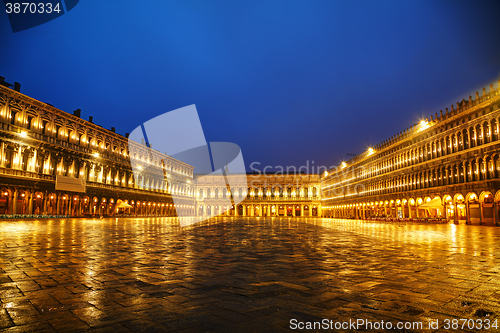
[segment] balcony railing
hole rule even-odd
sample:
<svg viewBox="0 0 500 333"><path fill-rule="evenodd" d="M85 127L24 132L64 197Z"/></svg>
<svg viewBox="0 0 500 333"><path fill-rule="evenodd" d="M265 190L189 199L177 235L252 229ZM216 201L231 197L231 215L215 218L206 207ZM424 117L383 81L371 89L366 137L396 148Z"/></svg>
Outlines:
<svg viewBox="0 0 500 333"><path fill-rule="evenodd" d="M5 175L9 176L22 177L32 179L51 181L55 182L55 176L53 175L47 175L34 172L8 168L4 168L0 167L0 175Z"/></svg>
<svg viewBox="0 0 500 333"><path fill-rule="evenodd" d="M109 184L105 184L97 182L87 181L86 184L89 187L94 187L107 189L115 191L120 191L139 192L144 194L155 195L162 195L171 196L171 193L158 190L143 189L138 187L126 187L115 185ZM194 199L194 195L177 194L176 192L173 196L188 199Z"/></svg>

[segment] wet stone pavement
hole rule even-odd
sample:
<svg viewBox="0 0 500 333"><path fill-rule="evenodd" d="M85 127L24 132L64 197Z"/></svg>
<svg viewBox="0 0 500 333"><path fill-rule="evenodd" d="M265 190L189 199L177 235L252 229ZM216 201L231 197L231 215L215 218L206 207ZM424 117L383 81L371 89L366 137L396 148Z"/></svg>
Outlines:
<svg viewBox="0 0 500 333"><path fill-rule="evenodd" d="M138 218L93 220L79 219L27 221L0 221L0 332L263 332L292 332L290 321L311 322L324 320L341 321L361 319L396 323L405 321L422 322L426 332L430 322L439 320L441 332L444 319L463 318L495 320L500 314L500 227L406 224L323 219L257 218L221 218L182 229L174 218ZM402 332L423 331L403 328Z"/></svg>

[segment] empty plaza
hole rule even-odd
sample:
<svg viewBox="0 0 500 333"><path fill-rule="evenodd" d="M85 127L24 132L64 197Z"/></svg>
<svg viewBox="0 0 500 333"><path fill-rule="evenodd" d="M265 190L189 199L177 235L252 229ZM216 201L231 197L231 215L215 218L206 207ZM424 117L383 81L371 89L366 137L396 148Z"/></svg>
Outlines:
<svg viewBox="0 0 500 333"><path fill-rule="evenodd" d="M176 218L20 220L14 223L7 221L0 222L0 300L0 332L56 332L79 331L104 332L263 332L300 331L296 323L330 322L356 320L391 323L420 322L427 331L431 323L439 322L440 327L428 331L441 331L446 320L463 319L495 323L499 311L499 243L500 229L493 227L447 224L392 223L345 220L290 218L243 218L221 217L182 228Z"/></svg>

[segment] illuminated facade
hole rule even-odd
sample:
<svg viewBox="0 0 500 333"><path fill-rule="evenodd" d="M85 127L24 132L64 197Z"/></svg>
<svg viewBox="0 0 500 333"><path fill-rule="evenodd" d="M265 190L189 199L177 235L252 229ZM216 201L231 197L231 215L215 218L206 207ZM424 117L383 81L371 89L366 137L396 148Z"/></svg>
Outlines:
<svg viewBox="0 0 500 333"><path fill-rule="evenodd" d="M208 215L257 216L321 216L320 180L317 174L263 175L232 175L233 195L241 199L234 209L223 175L193 177L193 167L148 147L143 143L136 143L110 130L93 123L92 117L87 121L80 118L80 109L70 114L22 94L16 89L9 89L0 78L0 217L17 216L97 216L132 215L145 216ZM132 173L131 159L137 167ZM172 194L176 197L175 206Z"/></svg>
<svg viewBox="0 0 500 333"><path fill-rule="evenodd" d="M181 209L183 215L267 216L361 218L443 218L457 223L499 224L500 179L499 142L500 92L491 85L489 90L461 102L398 134L323 174L263 174L231 175L231 189L222 175L194 177L193 167L140 143L130 142L127 138L93 123L80 118L80 111L69 114L20 93L19 84L11 90L0 77L0 216L24 215L71 216L121 215L176 216ZM130 160L142 167L132 172ZM174 205L172 194L181 199Z"/></svg>
<svg viewBox="0 0 500 333"><path fill-rule="evenodd" d="M323 216L330 217L368 218L373 216L392 218L441 218L458 223L495 225L499 223L500 179L500 165L499 158L500 146L498 125L500 120L500 93L491 84L488 93L484 87L481 96L477 92L474 99L470 96L448 109L394 136L378 145L326 172L321 177Z"/></svg>
<svg viewBox="0 0 500 333"><path fill-rule="evenodd" d="M0 88L0 215L32 215L85 216L127 214L173 216L177 213L173 206L171 192L182 198L176 210L182 209L189 214L195 214L194 186L190 182L193 178L193 167L141 144L130 143L127 138L93 123L91 116L88 122L80 118L80 110L76 110L72 115L20 93L18 89L10 89L1 77ZM146 166L144 172L134 177L130 164L130 159L137 159ZM150 165L158 166L163 162L168 177L168 182L157 174L152 174L156 168L146 168Z"/></svg>
<svg viewBox="0 0 500 333"><path fill-rule="evenodd" d="M235 216L272 216L310 217L321 216L320 183L320 177L316 174L265 174L250 174L243 176L229 176L237 179L228 182L232 184L240 184L228 189L223 176L202 177L197 180L197 191L196 195L197 203L197 211L199 215L218 215L223 211L224 215ZM235 207L230 200L230 190L233 197L244 200Z"/></svg>

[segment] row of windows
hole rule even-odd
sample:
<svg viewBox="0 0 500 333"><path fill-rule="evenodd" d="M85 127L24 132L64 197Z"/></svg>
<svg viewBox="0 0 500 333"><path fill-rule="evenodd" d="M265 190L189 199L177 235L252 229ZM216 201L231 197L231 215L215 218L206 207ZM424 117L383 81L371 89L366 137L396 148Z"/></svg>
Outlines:
<svg viewBox="0 0 500 333"><path fill-rule="evenodd" d="M23 151L3 148L0 155L4 157L1 165L2 167L48 175L57 175L85 179L86 181L112 185L130 188L136 188L154 191L168 191L173 194L193 195L192 188L184 184L174 184L169 187L165 181L163 175L154 177L154 176L137 175L137 183L136 179L131 171L112 167L79 159L56 158L56 155L50 153L40 154L37 150L27 149Z"/></svg>
<svg viewBox="0 0 500 333"><path fill-rule="evenodd" d="M4 114L0 119L2 121L49 137L81 147L89 149L97 153L106 155L110 157L121 158L126 163L129 157L146 164L151 164L160 167L165 167L167 171L174 172L188 176L193 176L192 168L174 162L171 158L167 158L158 152L152 153L151 149L136 149L135 147L131 153L128 148L128 142L124 139L117 142L116 138L102 134L98 132L92 135L88 133L83 129L78 130L71 125L59 125L54 121L49 121L25 112L17 111L10 108L10 112ZM66 118L61 121L67 122Z"/></svg>
<svg viewBox="0 0 500 333"><path fill-rule="evenodd" d="M467 182L480 181L488 179L496 179L500 178L500 161L498 155L496 154L491 157L485 156L474 160L470 160L405 175L401 175L388 179L381 180L376 182L363 183L359 183L351 187L347 186L323 191L323 196L327 199L333 199L354 196L367 196L407 191L415 190L439 186L458 184Z"/></svg>
<svg viewBox="0 0 500 333"><path fill-rule="evenodd" d="M289 187L284 190L282 186L270 188L265 187L263 188L249 188L245 189L241 188L235 189L233 193L234 196L243 197L265 197L285 197L283 196L292 197L310 197L308 196L317 197L318 195L318 189L315 187L309 189L308 187L299 188L293 188ZM213 189L208 188L207 190L201 189L198 190L198 194L199 198L219 198L220 195L223 199L224 198L228 197L228 191L225 187L221 190L217 188Z"/></svg>
<svg viewBox="0 0 500 333"><path fill-rule="evenodd" d="M346 182L351 182L366 179L411 166L415 165L448 155L497 141L499 140L498 118L493 118L489 120L461 130L454 133L450 133L442 137L423 144L419 146L374 164L356 167L356 169L350 168L338 172L339 176L334 176L323 184L323 189L327 189L341 185Z"/></svg>

